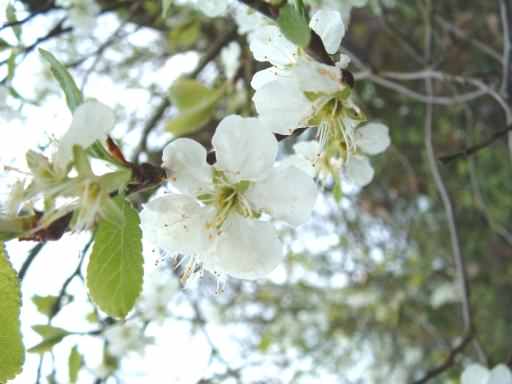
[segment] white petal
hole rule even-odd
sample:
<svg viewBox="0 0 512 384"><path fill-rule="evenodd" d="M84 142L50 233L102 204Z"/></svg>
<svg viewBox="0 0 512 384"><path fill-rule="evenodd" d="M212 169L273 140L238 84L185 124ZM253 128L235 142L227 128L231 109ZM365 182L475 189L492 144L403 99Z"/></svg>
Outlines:
<svg viewBox="0 0 512 384"><path fill-rule="evenodd" d="M257 90L261 88L265 85L273 81L278 80L287 76L288 72L285 70L278 69L277 67L269 67L269 68L256 72L253 77L251 81L251 85L254 90Z"/></svg>
<svg viewBox="0 0 512 384"><path fill-rule="evenodd" d="M347 68L350 63L351 60L349 56L344 54L340 54L340 56L337 62L336 63L336 67L343 69Z"/></svg>
<svg viewBox="0 0 512 384"><path fill-rule="evenodd" d="M237 42L233 41L226 47L222 49L221 54L221 60L224 67L225 72L227 79L233 79L240 66L240 60L241 50L240 46Z"/></svg>
<svg viewBox="0 0 512 384"><path fill-rule="evenodd" d="M326 50L329 54L333 54L337 52L340 46L342 40L345 34L345 26L340 13L334 10L320 9L312 16L310 24L310 28L317 33L320 37Z"/></svg>
<svg viewBox="0 0 512 384"><path fill-rule="evenodd" d="M297 143L293 146L295 153L299 154L312 162L316 162L322 151L321 145L318 141L314 140L308 141L302 141Z"/></svg>
<svg viewBox="0 0 512 384"><path fill-rule="evenodd" d="M306 92L317 92L327 94L332 94L342 90L344 86L341 82L341 70L335 66L331 66L315 62L308 59L304 59L299 61L292 71L293 74L299 82L299 88Z"/></svg>
<svg viewBox="0 0 512 384"><path fill-rule="evenodd" d="M207 152L205 148L194 140L186 138L180 138L170 143L164 148L163 155L163 166L166 170L174 185L180 192L197 196L199 194L207 192L212 189L212 167L206 163Z"/></svg>
<svg viewBox="0 0 512 384"><path fill-rule="evenodd" d="M226 14L228 8L229 2L228 0L196 0L195 7L209 17L215 17L222 16Z"/></svg>
<svg viewBox="0 0 512 384"><path fill-rule="evenodd" d="M275 229L271 223L247 219L242 217L237 214L232 214L224 224L222 234L218 240L216 253L218 270L234 277L244 279L257 279L262 278L272 272L275 268L284 258L284 254L281 243L278 237Z"/></svg>
<svg viewBox="0 0 512 384"><path fill-rule="evenodd" d="M265 128L257 118L243 118L237 115L232 115L226 117L220 122L212 139L212 143L216 151L216 157L217 161L215 167L227 173L231 181L236 182L243 180L258 180L265 176L271 169L277 153L278 146L277 141L268 128Z"/></svg>
<svg viewBox="0 0 512 384"><path fill-rule="evenodd" d="M291 225L296 226L301 225L309 219L318 194L317 187L312 178L302 171L294 167L285 167L281 166L274 168L267 178L255 184L248 190L246 195L252 206L267 213L276 219L285 221Z"/></svg>
<svg viewBox="0 0 512 384"><path fill-rule="evenodd" d="M179 253L187 255L202 255L206 254L211 246L211 235L207 229L207 221L212 217L208 208L199 206L194 199L184 195L179 195L169 194L152 200L145 205L140 215L143 232L145 238L160 248L172 253Z"/></svg>
<svg viewBox="0 0 512 384"><path fill-rule="evenodd" d="M345 167L345 174L348 180L357 186L362 187L370 183L374 175L374 171L371 165L369 160L366 156L354 155L348 161Z"/></svg>
<svg viewBox="0 0 512 384"><path fill-rule="evenodd" d="M278 27L271 25L254 30L249 36L249 46L255 59L262 62L267 61L276 66L285 66L293 63L297 60L298 51L297 47L289 41L286 38L280 31Z"/></svg>
<svg viewBox="0 0 512 384"><path fill-rule="evenodd" d="M488 380L488 384L512 384L512 374L510 370L506 365L502 364L501 364L497 366L490 372L490 376Z"/></svg>
<svg viewBox="0 0 512 384"><path fill-rule="evenodd" d="M375 155L383 152L389 147L390 143L389 131L388 127L383 124L379 123L369 123L361 127L356 130L355 135L356 144L361 150L367 154L371 155Z"/></svg>
<svg viewBox="0 0 512 384"><path fill-rule="evenodd" d="M304 126L313 114L313 104L307 99L302 91L298 86L296 82L289 80L279 80L267 84L256 91L253 100L254 104L263 124L273 132L285 135L289 135L296 129Z"/></svg>
<svg viewBox="0 0 512 384"><path fill-rule="evenodd" d="M461 384L487 384L489 379L490 373L488 369L482 366L477 364L473 364L465 368L461 378Z"/></svg>
<svg viewBox="0 0 512 384"><path fill-rule="evenodd" d="M113 111L105 105L96 101L87 101L79 106L74 112L71 126L61 139L56 153L54 158L55 164L61 170L65 168L72 159L72 146L78 145L85 149L98 140L104 140L113 128L115 123L115 117Z"/></svg>

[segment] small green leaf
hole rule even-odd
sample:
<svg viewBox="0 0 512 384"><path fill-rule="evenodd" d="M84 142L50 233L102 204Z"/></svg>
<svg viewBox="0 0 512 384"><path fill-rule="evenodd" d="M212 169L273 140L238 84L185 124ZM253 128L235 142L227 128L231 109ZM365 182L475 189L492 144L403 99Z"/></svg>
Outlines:
<svg viewBox="0 0 512 384"><path fill-rule="evenodd" d="M39 312L49 317L57 300L57 296L42 296L36 295L32 297L33 304L34 303L35 304Z"/></svg>
<svg viewBox="0 0 512 384"><path fill-rule="evenodd" d="M279 15L277 22L281 31L288 40L300 47L304 48L308 46L311 38L311 32L307 21L297 8L290 4L288 4L280 9Z"/></svg>
<svg viewBox="0 0 512 384"><path fill-rule="evenodd" d="M16 50L12 49L11 52L11 53L7 61L7 65L8 71L7 78L10 82L14 77L14 76L16 69Z"/></svg>
<svg viewBox="0 0 512 384"><path fill-rule="evenodd" d="M21 295L19 283L16 272L12 267L4 249L4 245L0 242L0 345L0 382L4 382L13 378L20 372L24 362L25 355L20 328L20 319Z"/></svg>
<svg viewBox="0 0 512 384"><path fill-rule="evenodd" d="M32 327L43 339L43 341L28 350L28 352L41 354L49 351L57 344L62 341L65 337L69 335L69 332L61 328L55 327L48 325L36 325Z"/></svg>
<svg viewBox="0 0 512 384"><path fill-rule="evenodd" d="M113 156L109 152L100 141L97 141L86 149L87 153L91 156L97 158L101 160L106 161L118 166L125 167L127 166Z"/></svg>
<svg viewBox="0 0 512 384"><path fill-rule="evenodd" d="M190 19L181 22L177 22L169 32L168 35L168 40L169 44L172 49L182 48L186 48L190 47L195 44L201 35L201 24L200 20L196 19Z"/></svg>
<svg viewBox="0 0 512 384"><path fill-rule="evenodd" d="M12 27L14 33L18 41L21 41L21 32L22 32L20 24L16 24L17 22L16 10L12 3L8 3L7 7L5 11L6 17L9 23L13 23L14 24Z"/></svg>
<svg viewBox="0 0 512 384"><path fill-rule="evenodd" d="M194 108L201 102L207 99L214 97L216 93L216 91L204 85L197 80L184 78L176 80L169 90L169 100L181 111Z"/></svg>
<svg viewBox="0 0 512 384"><path fill-rule="evenodd" d="M162 0L162 18L166 18L167 17L171 6L173 2L173 0Z"/></svg>
<svg viewBox="0 0 512 384"><path fill-rule="evenodd" d="M72 113L83 101L82 96L80 91L72 77L64 65L57 60L51 53L40 48L39 51L44 60L46 60L50 65L51 72L58 82L65 95L68 106Z"/></svg>
<svg viewBox="0 0 512 384"><path fill-rule="evenodd" d="M143 264L140 223L138 213L121 196L112 199L122 214L122 220L115 222L104 220L99 223L96 233L94 246L90 259L87 272L87 285L93 301L105 312L111 316L119 318L125 317L133 307L142 289L143 271Z"/></svg>
<svg viewBox="0 0 512 384"><path fill-rule="evenodd" d="M216 90L207 87L195 80L185 79L180 79L174 84L169 91L169 99L177 107L180 112L176 117L168 121L166 128L176 136L181 136L193 133L201 129L206 123L212 119L215 113L215 109L224 91L224 86Z"/></svg>
<svg viewBox="0 0 512 384"><path fill-rule="evenodd" d="M74 346L71 350L68 360L69 380L70 383L76 383L78 379L78 377L79 371L82 365L82 358L78 350L77 346Z"/></svg>

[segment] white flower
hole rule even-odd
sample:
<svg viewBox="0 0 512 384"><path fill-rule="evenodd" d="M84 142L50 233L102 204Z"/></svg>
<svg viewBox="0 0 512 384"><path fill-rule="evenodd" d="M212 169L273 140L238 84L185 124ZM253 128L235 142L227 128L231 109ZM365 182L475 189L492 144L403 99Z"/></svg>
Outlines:
<svg viewBox="0 0 512 384"><path fill-rule="evenodd" d="M125 323L113 325L104 332L104 335L108 343L108 350L111 355L115 357L121 357L130 352L142 352L145 346L153 342L153 338L147 337L143 334L143 327L138 323Z"/></svg>
<svg viewBox="0 0 512 384"><path fill-rule="evenodd" d="M461 378L461 384L512 384L512 374L510 370L507 366L503 364L497 365L494 369L490 370L478 364L472 364L465 368Z"/></svg>
<svg viewBox="0 0 512 384"><path fill-rule="evenodd" d="M72 122L69 129L60 140L57 151L54 156L54 165L63 174L73 158L73 146L78 145L85 149L99 140L105 140L109 132L114 128L115 120L113 111L105 105L96 101L87 101L79 106L74 112Z"/></svg>
<svg viewBox="0 0 512 384"><path fill-rule="evenodd" d="M224 67L225 72L227 79L233 79L240 66L240 60L241 50L240 45L236 42L231 42L228 46L222 49L221 54L221 61Z"/></svg>
<svg viewBox="0 0 512 384"><path fill-rule="evenodd" d="M173 275L161 270L157 270L144 279L144 290L139 302L138 307L142 317L146 320L161 321L165 320L169 312L169 305L179 288L178 282Z"/></svg>
<svg viewBox="0 0 512 384"><path fill-rule="evenodd" d="M283 258L282 246L271 222L261 220L261 215L265 214L294 226L304 223L311 213L317 194L316 186L310 177L294 167L273 167L277 151L277 139L256 119L232 115L223 119L219 125L212 140L218 162L212 166L206 164L206 151L200 144L188 139L179 139L169 144L164 150L164 163L175 186L186 195L167 195L149 202L140 216L145 233L160 247L174 253L182 253L192 257L187 270L193 270L197 264L210 271L239 278L254 279L261 278L273 270Z"/></svg>
<svg viewBox="0 0 512 384"><path fill-rule="evenodd" d="M434 308L438 308L445 304L460 301L461 295L459 294L459 290L457 286L453 283L445 283L440 285L432 292L430 300L430 305Z"/></svg>
<svg viewBox="0 0 512 384"><path fill-rule="evenodd" d="M360 188L370 183L374 175L374 171L367 156L364 155L375 155L384 152L390 144L389 132L388 127L380 123L369 123L352 130L347 130L341 148L337 142L328 143L323 152L321 144L317 141L301 142L297 143L294 147L295 155L291 155L287 163L291 163L311 175L318 175L321 179L325 179L327 175L336 172L340 169L347 180Z"/></svg>
<svg viewBox="0 0 512 384"><path fill-rule="evenodd" d="M181 0L176 2L179 4L188 4L192 6L200 11L209 17L216 17L225 15L232 0Z"/></svg>
<svg viewBox="0 0 512 384"><path fill-rule="evenodd" d="M251 33L249 32L255 31L264 26L269 24L269 20L264 16L260 13L249 7L243 4L237 2L234 9L233 16L238 27L238 32L241 34Z"/></svg>
<svg viewBox="0 0 512 384"><path fill-rule="evenodd" d="M341 14L337 11L325 9L317 10L312 17L310 23L310 28L318 34L321 39L326 50L329 54L333 54L337 52L339 48L344 35L345 35L345 26L343 22Z"/></svg>
<svg viewBox="0 0 512 384"><path fill-rule="evenodd" d="M266 25L255 30L248 36L250 49L255 59L263 62L267 61L278 67L283 67L295 63L299 54L298 47L292 43L283 35L278 27L274 25Z"/></svg>
<svg viewBox="0 0 512 384"><path fill-rule="evenodd" d="M69 8L69 17L73 25L78 28L78 31L89 32L95 27L96 23L97 16L101 9L95 1L87 0L58 0L57 4L62 7Z"/></svg>

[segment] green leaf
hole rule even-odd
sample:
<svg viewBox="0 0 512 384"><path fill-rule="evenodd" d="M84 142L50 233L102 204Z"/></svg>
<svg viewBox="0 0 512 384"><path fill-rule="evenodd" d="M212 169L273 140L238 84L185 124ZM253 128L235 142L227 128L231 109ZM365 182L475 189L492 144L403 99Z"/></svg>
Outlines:
<svg viewBox="0 0 512 384"><path fill-rule="evenodd" d="M224 91L224 86L216 90L207 87L195 80L187 79L180 79L173 85L169 91L169 99L177 107L180 112L176 117L168 121L166 128L176 136L181 136L193 133L201 129L206 123L212 119L215 113L215 109Z"/></svg>
<svg viewBox="0 0 512 384"><path fill-rule="evenodd" d="M104 220L99 223L96 233L94 246L90 259L87 272L87 285L93 301L105 312L111 316L119 318L125 317L132 308L142 289L143 271L143 264L140 223L138 213L121 196L112 199L122 214L122 220L117 222Z"/></svg>
<svg viewBox="0 0 512 384"><path fill-rule="evenodd" d="M76 383L78 379L78 377L79 371L82 365L82 358L78 350L77 346L74 346L71 350L68 360L69 382L72 383Z"/></svg>
<svg viewBox="0 0 512 384"><path fill-rule="evenodd" d="M15 8L11 3L9 3L5 11L6 17L8 22L11 23L17 23L16 9ZM20 24L16 24L12 26L13 31L18 41L21 41L21 32L22 32Z"/></svg>
<svg viewBox="0 0 512 384"><path fill-rule="evenodd" d="M88 155L113 164L121 167L125 167L127 166L113 156L109 152L100 141L96 141L95 143L88 147L86 151Z"/></svg>
<svg viewBox="0 0 512 384"><path fill-rule="evenodd" d="M7 75L7 80L10 81L14 78L14 76L16 69L16 51L13 49L7 61L8 74Z"/></svg>
<svg viewBox="0 0 512 384"><path fill-rule="evenodd" d="M182 48L186 48L190 47L195 44L201 35L201 22L197 19L192 19L181 22L177 22L169 32L168 35L168 40L169 44L172 49Z"/></svg>
<svg viewBox="0 0 512 384"><path fill-rule="evenodd" d="M47 61L50 65L50 69L53 75L59 83L59 84L65 95L68 106L72 113L83 101L82 96L80 91L72 77L64 65L57 60L51 53L40 48L39 52L45 61Z"/></svg>
<svg viewBox="0 0 512 384"><path fill-rule="evenodd" d="M0 345L0 382L4 382L13 378L20 372L24 362L25 355L20 328L20 318L21 296L20 287L16 272L12 267L4 249L4 245L0 242Z"/></svg>
<svg viewBox="0 0 512 384"><path fill-rule="evenodd" d="M290 4L288 4L280 9L279 15L277 22L281 31L286 38L298 46L304 48L308 46L311 38L311 32L307 21L297 8Z"/></svg>
<svg viewBox="0 0 512 384"><path fill-rule="evenodd" d="M69 332L61 328L55 327L48 325L36 325L32 327L43 339L43 341L28 350L28 352L41 354L49 351L57 344L62 341L65 337L69 335Z"/></svg>
<svg viewBox="0 0 512 384"><path fill-rule="evenodd" d="M162 0L162 18L166 18L168 15L168 13L173 2L173 0Z"/></svg>
<svg viewBox="0 0 512 384"><path fill-rule="evenodd" d="M216 91L204 85L197 80L184 78L176 80L169 90L169 100L181 111L194 108L198 105L198 101L200 102L206 99L212 98L216 93Z"/></svg>
<svg viewBox="0 0 512 384"><path fill-rule="evenodd" d="M42 296L36 295L32 297L33 304L34 303L35 304L39 312L49 317L57 300L57 296Z"/></svg>

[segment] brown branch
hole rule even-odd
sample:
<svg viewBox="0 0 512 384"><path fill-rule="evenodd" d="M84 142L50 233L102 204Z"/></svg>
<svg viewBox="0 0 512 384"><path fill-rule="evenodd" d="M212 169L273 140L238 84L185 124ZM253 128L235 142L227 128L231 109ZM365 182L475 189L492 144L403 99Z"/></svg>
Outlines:
<svg viewBox="0 0 512 384"><path fill-rule="evenodd" d="M456 357L464 351L468 344L472 341L474 337L474 333L470 333L465 336L461 343L451 350L446 359L439 365L435 367L430 370L420 379L413 382L413 384L423 384L427 382L441 374L452 366L455 362Z"/></svg>
<svg viewBox="0 0 512 384"><path fill-rule="evenodd" d="M466 149L462 151L451 154L438 157L438 159L441 163L446 164L456 160L470 156L490 146L499 139L506 136L510 132L512 131L512 125L510 125L502 130L496 132L491 136L487 139L480 143Z"/></svg>

